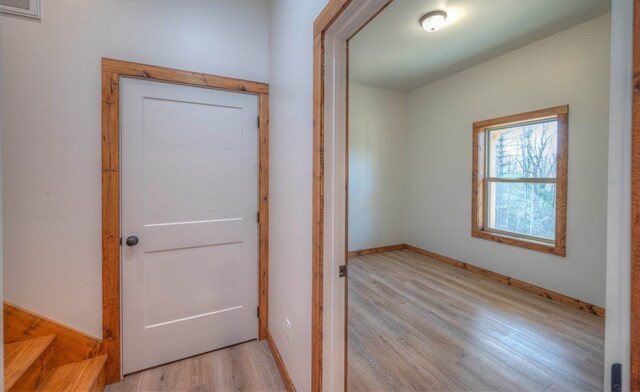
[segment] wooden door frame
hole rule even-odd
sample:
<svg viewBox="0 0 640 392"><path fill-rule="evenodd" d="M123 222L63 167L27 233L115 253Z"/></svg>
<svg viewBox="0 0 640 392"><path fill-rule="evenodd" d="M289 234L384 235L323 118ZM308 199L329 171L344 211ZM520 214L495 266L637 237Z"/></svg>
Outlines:
<svg viewBox="0 0 640 392"><path fill-rule="evenodd" d="M632 149L631 153L632 163L631 169L632 173L631 178L631 254L630 315L630 391L640 391L640 0L634 0L633 42L632 119Z"/></svg>
<svg viewBox="0 0 640 392"><path fill-rule="evenodd" d="M334 191L331 174L326 172L325 156L331 156L334 151L327 145L326 132L334 131L335 124L328 124L331 119L327 114L332 115L335 96L331 71L336 71L331 61L326 61L327 39L334 41L341 39L326 34L337 24L357 26L354 33L369 22L352 16L359 10L363 9L376 0L330 0L314 22L313 117L313 189L312 212L312 359L312 391L319 392L323 390L323 370L325 343L323 337L331 332L325 331L324 318L330 306L325 299L325 274L332 273L331 264L335 264L336 253L327 254L327 241L333 240L330 226L325 226L325 219L336 215L331 211L327 211L325 205L331 195L325 194L325 185L330 191ZM631 204L631 293L630 326L631 330L630 391L640 391L640 0L634 0L633 59L633 100ZM384 5L377 5L381 10Z"/></svg>
<svg viewBox="0 0 640 392"><path fill-rule="evenodd" d="M102 62L102 283L103 329L102 352L108 356L105 370L107 384L118 382L121 378L121 271L120 260L121 250L120 162L120 81L122 77L136 78L206 88L251 94L258 96L259 126L259 270L259 325L258 338L262 340L267 339L268 305L269 183L269 84L262 83L149 65L104 58Z"/></svg>
<svg viewBox="0 0 640 392"><path fill-rule="evenodd" d="M312 284L311 391L317 392L324 390L340 390L346 387L346 318L344 314L334 314L334 303L341 300L336 293L346 289L346 279L340 283L338 276L338 265L346 263L346 227L337 229L330 224L325 225L325 221L346 222L346 141L347 47L347 41L393 0L330 0L314 22L313 113L313 184L312 215ZM340 316L345 326L340 329ZM325 161L325 156L332 157Z"/></svg>

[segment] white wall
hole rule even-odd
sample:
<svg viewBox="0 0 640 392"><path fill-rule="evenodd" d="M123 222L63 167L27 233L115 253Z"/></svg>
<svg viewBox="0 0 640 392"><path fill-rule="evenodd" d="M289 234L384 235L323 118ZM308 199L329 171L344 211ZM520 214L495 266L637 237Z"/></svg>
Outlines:
<svg viewBox="0 0 640 392"><path fill-rule="evenodd" d="M270 96L270 279L269 328L298 391L309 391L311 387L311 252L312 177L313 27L313 21L327 2L326 0L270 0L269 66ZM292 324L292 344L288 343L285 336L285 321L288 317Z"/></svg>
<svg viewBox="0 0 640 392"><path fill-rule="evenodd" d="M407 137L408 174L407 209L407 243L451 257L601 306L605 306L605 285L607 217L607 148L608 144L610 15L605 15L409 93L409 131ZM570 105L569 140L567 256L563 258L470 237L472 144L472 122L564 104Z"/></svg>
<svg viewBox="0 0 640 392"><path fill-rule="evenodd" d="M607 245L607 266L605 352L605 386L610 385L612 363L621 363L623 371L623 391L629 391L630 370L630 298L631 192L631 167L632 61L633 14L634 0L629 0L612 1L611 74L609 155Z"/></svg>
<svg viewBox="0 0 640 392"><path fill-rule="evenodd" d="M349 197L348 223L349 225L348 250L357 250L404 243L405 158L405 135L407 126L406 113L407 94L350 82L349 89Z"/></svg>
<svg viewBox="0 0 640 392"><path fill-rule="evenodd" d="M190 0L186 1L158 0L61 0L42 2L42 22L2 15L0 34L0 71L4 78L1 98L3 139L2 148L3 190L5 218L5 299L11 302L95 336L101 337L101 91L100 58L108 57L259 81L268 82L268 2L264 0Z"/></svg>

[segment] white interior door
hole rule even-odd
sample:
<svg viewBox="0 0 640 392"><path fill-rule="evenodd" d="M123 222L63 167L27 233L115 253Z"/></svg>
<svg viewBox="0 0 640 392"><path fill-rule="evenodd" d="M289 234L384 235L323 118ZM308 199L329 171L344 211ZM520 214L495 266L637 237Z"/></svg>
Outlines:
<svg viewBox="0 0 640 392"><path fill-rule="evenodd" d="M258 303L258 102L256 96L124 77L121 82L122 219L123 369L125 374L256 338L258 333L257 307ZM128 237L138 237L137 245L127 245Z"/></svg>

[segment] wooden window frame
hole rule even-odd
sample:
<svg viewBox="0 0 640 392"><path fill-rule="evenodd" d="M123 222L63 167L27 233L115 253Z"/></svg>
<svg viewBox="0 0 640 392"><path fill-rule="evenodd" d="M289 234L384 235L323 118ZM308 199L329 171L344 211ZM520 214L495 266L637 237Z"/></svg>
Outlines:
<svg viewBox="0 0 640 392"><path fill-rule="evenodd" d="M372 0L364 1L342 0L329 0L314 22L313 111L313 179L312 220L312 271L311 356L311 391L318 392L325 390L343 390L346 386L346 315L339 315L335 307L343 298L346 302L346 279L339 278L337 272L339 265L346 262L347 254L345 237L346 219L346 130L347 126L346 97L348 88L347 71L347 41L365 26L393 0ZM342 321L345 325L339 326Z"/></svg>
<svg viewBox="0 0 640 392"><path fill-rule="evenodd" d="M121 281L120 258L121 252L120 205L120 81L122 77L134 78L257 95L258 99L259 121L259 228L258 270L259 320L258 340L263 340L268 338L268 303L269 185L269 84L155 66L118 60L103 58L102 63L102 307L103 333L102 352L108 356L105 367L106 383L111 384L121 380Z"/></svg>
<svg viewBox="0 0 640 392"><path fill-rule="evenodd" d="M474 237L564 257L566 256L566 229L567 195L568 147L568 123L569 109L568 104L519 114L475 122L473 126L472 210L472 228L471 233ZM485 200L489 181L486 174L486 168L488 164L486 160L486 143L487 133L496 128L504 126L554 118L558 120L557 139L557 169L555 181L556 189L555 240L551 243L531 238L525 238L516 234L512 235L487 228L485 212Z"/></svg>

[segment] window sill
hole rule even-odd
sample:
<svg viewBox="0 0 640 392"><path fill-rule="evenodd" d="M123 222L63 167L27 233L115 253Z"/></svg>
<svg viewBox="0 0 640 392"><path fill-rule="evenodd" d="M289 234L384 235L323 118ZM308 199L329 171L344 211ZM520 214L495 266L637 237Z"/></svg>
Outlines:
<svg viewBox="0 0 640 392"><path fill-rule="evenodd" d="M477 229L472 229L472 236L474 237L492 241L508 245L515 246L531 250L554 255L562 257L566 257L566 249L561 243L551 244L518 238Z"/></svg>

